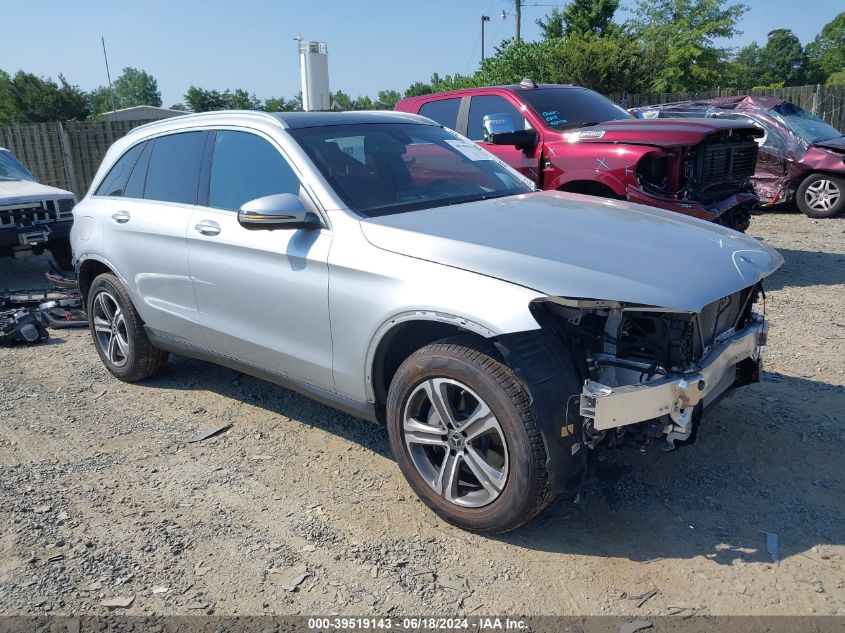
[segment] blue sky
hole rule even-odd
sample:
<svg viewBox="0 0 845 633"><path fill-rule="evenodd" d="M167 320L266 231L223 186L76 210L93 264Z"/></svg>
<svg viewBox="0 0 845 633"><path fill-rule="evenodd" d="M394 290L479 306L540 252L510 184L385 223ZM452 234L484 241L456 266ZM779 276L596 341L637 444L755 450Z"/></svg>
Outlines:
<svg viewBox="0 0 845 633"><path fill-rule="evenodd" d="M426 80L433 74L469 73L476 68L480 57L480 15L491 15L486 38L488 55L496 43L514 34L513 18L499 19L502 10L512 11L513 3L506 0L296 0L199 1L195 0L85 0L84 4L62 0L3 0L0 30L0 68L12 73L20 69L54 78L60 73L87 91L106 83L100 36L105 35L113 79L125 65L145 69L157 78L165 107L180 101L190 83L206 88L243 88L261 97L292 96L299 90L299 72L294 37L300 32L304 38L328 42L331 90L374 96L379 89L393 88L402 91L415 80ZM844 7L838 0L745 0L750 9L740 24L745 34L726 44L737 47L753 41L765 42L767 32L776 28L791 28L805 44ZM534 20L550 10L553 0L523 0L523 38L536 39L540 36Z"/></svg>

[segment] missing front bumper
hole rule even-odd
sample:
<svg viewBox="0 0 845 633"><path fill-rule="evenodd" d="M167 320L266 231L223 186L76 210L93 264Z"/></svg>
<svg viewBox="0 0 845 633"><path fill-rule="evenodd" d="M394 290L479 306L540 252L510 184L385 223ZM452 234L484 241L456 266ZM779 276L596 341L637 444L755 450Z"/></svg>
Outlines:
<svg viewBox="0 0 845 633"><path fill-rule="evenodd" d="M667 415L678 414L683 410L701 403L706 407L737 382L737 365L746 359L759 360L759 346L766 344L767 322L759 316L750 326L718 340L696 368L681 375L667 377L636 384L612 387L590 380L585 383L580 398L580 412L582 416L593 420L593 428L599 431L630 425Z"/></svg>

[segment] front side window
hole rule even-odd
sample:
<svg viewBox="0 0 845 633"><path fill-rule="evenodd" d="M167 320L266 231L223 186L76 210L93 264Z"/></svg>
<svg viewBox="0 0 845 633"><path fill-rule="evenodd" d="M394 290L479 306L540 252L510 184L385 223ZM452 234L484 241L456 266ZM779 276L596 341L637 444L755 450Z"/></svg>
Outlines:
<svg viewBox="0 0 845 633"><path fill-rule="evenodd" d="M428 102L423 105L419 111L420 115L429 118L442 125L453 130L456 129L457 120L461 99L459 96L458 98L444 99Z"/></svg>
<svg viewBox="0 0 845 633"><path fill-rule="evenodd" d="M188 204L196 204L199 175L207 132L174 133L172 135L157 137L154 142L146 175L144 194L145 199Z"/></svg>
<svg viewBox="0 0 845 633"><path fill-rule="evenodd" d="M215 138L209 189L209 206L220 209L237 210L245 203L260 197L282 193L300 194L300 183L299 179L282 155L269 141L250 133L234 131L218 131Z"/></svg>
<svg viewBox="0 0 845 633"><path fill-rule="evenodd" d="M624 109L603 96L585 88L544 88L532 90L523 90L518 93L549 127L560 130L596 125L608 121L635 118Z"/></svg>
<svg viewBox="0 0 845 633"><path fill-rule="evenodd" d="M371 123L292 129L288 132L299 143L328 182L350 209L365 217L372 217L525 193L534 190L531 183L484 149L438 126L409 123Z"/></svg>
<svg viewBox="0 0 845 633"><path fill-rule="evenodd" d="M472 97L470 104L467 137L478 142L484 140L484 130L483 123L485 115L499 118L503 115L510 117L514 125L513 130L520 130L530 129L530 125L520 111L504 97L496 95L482 95Z"/></svg>
<svg viewBox="0 0 845 633"><path fill-rule="evenodd" d="M115 196L120 197L124 195L126 184L135 165L139 156L147 143L143 142L137 144L124 153L112 167L93 195L100 196Z"/></svg>

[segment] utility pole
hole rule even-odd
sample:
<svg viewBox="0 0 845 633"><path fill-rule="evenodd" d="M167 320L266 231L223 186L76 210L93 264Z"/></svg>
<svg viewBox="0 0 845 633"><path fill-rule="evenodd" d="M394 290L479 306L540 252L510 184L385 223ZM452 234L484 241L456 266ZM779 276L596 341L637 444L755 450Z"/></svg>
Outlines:
<svg viewBox="0 0 845 633"><path fill-rule="evenodd" d="M521 0L514 0L515 8L515 40L518 44L521 39L520 30L521 32Z"/></svg>
<svg viewBox="0 0 845 633"><path fill-rule="evenodd" d="M112 107L112 111L115 111L115 105L114 94L110 77L110 74L106 49L104 38L104 36L101 36L103 50L108 82L110 99Z"/></svg>
<svg viewBox="0 0 845 633"><path fill-rule="evenodd" d="M483 62L485 58L485 22L490 22L490 17L482 14L481 19L481 61Z"/></svg>

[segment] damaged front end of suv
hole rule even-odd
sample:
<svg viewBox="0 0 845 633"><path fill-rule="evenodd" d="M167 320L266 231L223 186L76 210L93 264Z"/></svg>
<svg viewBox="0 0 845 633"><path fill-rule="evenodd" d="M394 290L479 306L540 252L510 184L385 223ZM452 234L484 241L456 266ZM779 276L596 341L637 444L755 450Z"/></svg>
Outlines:
<svg viewBox="0 0 845 633"><path fill-rule="evenodd" d="M762 286L758 283L709 304L697 313L604 301L553 298L536 302L532 311L544 328L573 351L582 387L577 405L582 422L583 443L592 449L605 441L611 446L632 442L642 449L661 442L665 450L672 450L678 442L692 441L703 410L717 401L731 389L759 381L760 347L766 344L767 326L763 316L753 309L763 295Z"/></svg>
<svg viewBox="0 0 845 633"><path fill-rule="evenodd" d="M652 449L669 451L694 442L704 412L734 389L760 381L761 349L767 338L762 281L708 304L698 311L662 308L613 301L549 297L532 301L531 311L542 330L502 337L498 346L508 364L516 369L532 396L532 406L536 419L543 420L542 431L548 450L550 483L556 490L573 492L607 484L608 473L598 473L598 448L632 447L642 452Z"/></svg>

